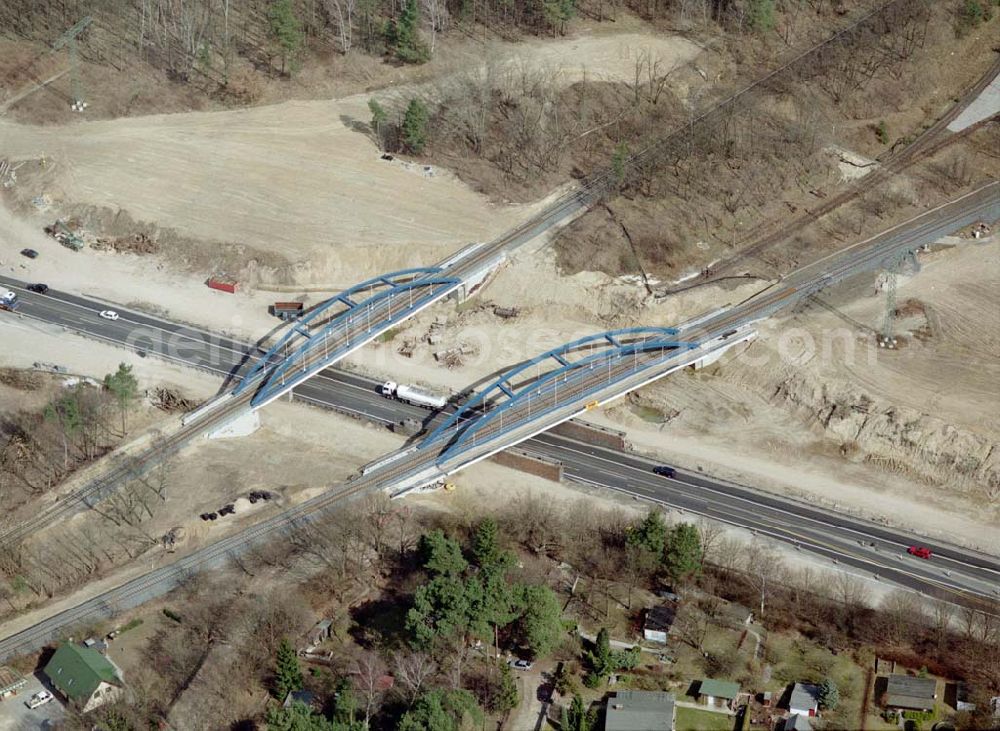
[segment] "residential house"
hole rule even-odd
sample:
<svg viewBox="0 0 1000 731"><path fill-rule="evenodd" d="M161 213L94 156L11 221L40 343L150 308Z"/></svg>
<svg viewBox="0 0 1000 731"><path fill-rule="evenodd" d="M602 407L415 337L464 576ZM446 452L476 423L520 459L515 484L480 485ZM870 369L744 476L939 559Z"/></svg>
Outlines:
<svg viewBox="0 0 1000 731"><path fill-rule="evenodd" d="M972 712L976 711L976 705L972 698L972 690L966 683L962 681L948 684L945 689L945 702L955 708L957 711Z"/></svg>
<svg viewBox="0 0 1000 731"><path fill-rule="evenodd" d="M307 646L314 647L319 645L324 641L330 638L332 627L332 619L323 619L316 624L309 632L307 636Z"/></svg>
<svg viewBox="0 0 1000 731"><path fill-rule="evenodd" d="M778 722L776 726L776 731L812 731L812 725L808 716L795 713Z"/></svg>
<svg viewBox="0 0 1000 731"><path fill-rule="evenodd" d="M710 679L704 679L699 682L697 697L699 701L709 706L732 709L740 691L739 684L735 682Z"/></svg>
<svg viewBox="0 0 1000 731"><path fill-rule="evenodd" d="M673 606L665 605L660 605L651 608L646 611L644 626L644 640L666 644L668 635L676 616L676 610Z"/></svg>
<svg viewBox="0 0 1000 731"><path fill-rule="evenodd" d="M17 671L7 666L0 666L0 701L10 696L15 695L28 683L27 679Z"/></svg>
<svg viewBox="0 0 1000 731"><path fill-rule="evenodd" d="M933 710L937 696L936 692L937 682L936 678L928 678L899 674L893 674L888 677L884 699L884 705L889 708L904 710L917 710L926 711Z"/></svg>
<svg viewBox="0 0 1000 731"><path fill-rule="evenodd" d="M818 712L820 690L818 685L802 683L794 683L789 694L788 707L790 714L798 714L809 717L816 716Z"/></svg>
<svg viewBox="0 0 1000 731"><path fill-rule="evenodd" d="M296 690L289 692L286 696L282 705L287 709L292 707L295 703L299 703L309 708L317 711L322 710L322 705L315 693L308 690Z"/></svg>
<svg viewBox="0 0 1000 731"><path fill-rule="evenodd" d="M77 705L83 712L87 712L105 703L115 700L122 692L124 685L117 669L109 660L94 649L71 643L64 643L56 651L45 667L43 671L55 689L69 701Z"/></svg>
<svg viewBox="0 0 1000 731"><path fill-rule="evenodd" d="M675 696L669 692L626 690L615 692L608 701L605 719L605 731L675 731Z"/></svg>

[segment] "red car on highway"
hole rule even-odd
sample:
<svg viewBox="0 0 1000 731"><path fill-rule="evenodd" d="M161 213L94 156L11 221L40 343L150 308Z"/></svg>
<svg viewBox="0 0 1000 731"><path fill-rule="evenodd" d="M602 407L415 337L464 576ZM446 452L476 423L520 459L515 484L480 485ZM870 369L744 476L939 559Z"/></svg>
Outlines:
<svg viewBox="0 0 1000 731"><path fill-rule="evenodd" d="M932 556L932 552L928 547L912 545L907 550L907 552L912 555L924 559L930 559Z"/></svg>

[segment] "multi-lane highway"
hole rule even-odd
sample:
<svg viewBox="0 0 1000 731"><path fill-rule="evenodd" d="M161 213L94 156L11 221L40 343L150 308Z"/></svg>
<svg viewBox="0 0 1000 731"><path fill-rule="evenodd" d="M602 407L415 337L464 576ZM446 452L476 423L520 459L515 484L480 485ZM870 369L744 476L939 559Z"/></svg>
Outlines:
<svg viewBox="0 0 1000 731"><path fill-rule="evenodd" d="M567 477L744 527L785 541L866 575L960 601L983 600L999 595L1000 563L994 558L769 495L751 489L680 471L673 480L653 475L651 462L634 455L594 447L546 433L524 443L528 450L563 461ZM106 304L52 290L44 296L22 291L22 321L41 320L60 324L87 335L143 349L150 356L169 343L164 356L226 375L255 348L141 313L124 312L119 322L102 321L96 314ZM977 218L1000 219L1000 184L994 184L833 257L800 270L777 287L735 309L716 316L714 324L700 323L700 329L730 327L752 315L765 316L807 293L888 257L900 248L914 247ZM216 565L232 554L338 502L381 484L378 476L362 477L298 507L109 592L96 603L87 602L0 642L0 655L25 651L47 640L59 627L108 605L121 606L137 603L168 589L191 570ZM294 392L303 400L386 422L427 413L377 396L373 381L328 369ZM936 553L932 562L906 555L905 547L914 543L929 545ZM23 290L24 283L0 277L3 283Z"/></svg>

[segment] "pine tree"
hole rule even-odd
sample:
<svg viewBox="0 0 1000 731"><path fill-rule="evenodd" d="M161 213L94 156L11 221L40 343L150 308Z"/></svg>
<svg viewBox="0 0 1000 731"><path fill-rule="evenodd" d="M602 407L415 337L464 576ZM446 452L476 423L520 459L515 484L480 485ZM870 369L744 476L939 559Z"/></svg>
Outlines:
<svg viewBox="0 0 1000 731"><path fill-rule="evenodd" d="M749 11L749 18L751 27L756 31L762 33L772 30L775 26L775 0L751 0Z"/></svg>
<svg viewBox="0 0 1000 731"><path fill-rule="evenodd" d="M420 17L418 0L406 0L399 18L387 25L386 40L399 60L408 63L422 63L428 60L429 56L428 49L419 36L418 31Z"/></svg>
<svg viewBox="0 0 1000 731"><path fill-rule="evenodd" d="M498 528L496 522L489 517L479 523L472 538L472 554L477 565L484 569L490 568L496 561L501 549L498 540Z"/></svg>
<svg viewBox="0 0 1000 731"><path fill-rule="evenodd" d="M591 731L596 728L596 715L594 711L587 711L586 707L582 698L578 695L574 695L571 705L562 709L560 726L563 731Z"/></svg>
<svg viewBox="0 0 1000 731"><path fill-rule="evenodd" d="M429 116L427 108L421 100L415 98L410 101L405 112L402 127L402 138L406 149L415 154L419 154L423 149L426 143L427 127Z"/></svg>
<svg viewBox="0 0 1000 731"><path fill-rule="evenodd" d="M275 688L277 697L282 700L292 691L301 690L303 686L303 679L295 649L286 638L281 641L277 653L275 672Z"/></svg>
<svg viewBox="0 0 1000 731"><path fill-rule="evenodd" d="M664 555L664 560L666 571L672 582L682 582L700 573L701 569L701 546L700 535L694 524L682 523L675 526L671 531Z"/></svg>
<svg viewBox="0 0 1000 731"><path fill-rule="evenodd" d="M383 135L385 126L388 116L384 108L374 99L369 99L368 106L372 114L371 126L376 136L380 149L384 149L385 143Z"/></svg>
<svg viewBox="0 0 1000 731"><path fill-rule="evenodd" d="M819 688L818 699L820 708L827 710L833 710L839 705L839 689L835 682L828 678L821 683Z"/></svg>
<svg viewBox="0 0 1000 731"><path fill-rule="evenodd" d="M281 74L285 73L287 62L292 59L302 46L304 41L304 34L302 30L301 23L295 14L292 4L292 0L274 0L268 10L271 37L277 46L281 55L282 61Z"/></svg>
<svg viewBox="0 0 1000 731"><path fill-rule="evenodd" d="M518 622L517 633L519 642L528 648L534 657L546 656L556 646L563 632L560 603L554 592L546 586L528 585L517 588L518 603L524 610Z"/></svg>
<svg viewBox="0 0 1000 731"><path fill-rule="evenodd" d="M608 630L602 627L596 638L594 649L586 653L587 660L591 667L591 671L585 679L585 683L591 687L595 687L616 669L616 661L610 645L610 638Z"/></svg>
<svg viewBox="0 0 1000 731"><path fill-rule="evenodd" d="M106 374L103 383L104 387L114 395L121 411L122 427L122 434L126 432L126 420L127 414L138 395L138 381L132 373L132 366L120 362L116 372L112 374Z"/></svg>
<svg viewBox="0 0 1000 731"><path fill-rule="evenodd" d="M500 666L500 674L498 691L492 700L490 710L495 713L500 714L505 714L517 707L519 700L517 685L514 677L509 665L504 664Z"/></svg>

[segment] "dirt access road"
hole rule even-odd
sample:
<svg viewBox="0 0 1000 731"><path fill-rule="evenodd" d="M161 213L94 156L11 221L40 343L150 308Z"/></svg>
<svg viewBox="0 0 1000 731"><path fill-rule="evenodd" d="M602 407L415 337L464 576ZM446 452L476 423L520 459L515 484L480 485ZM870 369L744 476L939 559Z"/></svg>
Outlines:
<svg viewBox="0 0 1000 731"><path fill-rule="evenodd" d="M434 167L432 175L416 163L382 160L369 130L368 100L379 92L329 100L288 102L272 106L221 112L173 114L37 128L0 120L0 150L11 160L46 158L46 168L21 186L20 198L47 194L57 203L88 204L126 210L133 218L172 228L193 238L241 243L303 265L295 280L348 285L364 275L433 262L467 242L492 238L528 215L524 206L495 206L443 169ZM630 77L638 53L651 53L668 68L694 58L701 48L680 38L654 38L646 33L599 35L523 44L493 44L483 50L492 62L548 67L565 84L582 77L623 80ZM453 70L442 67L442 77ZM393 95L406 91L393 87Z"/></svg>

